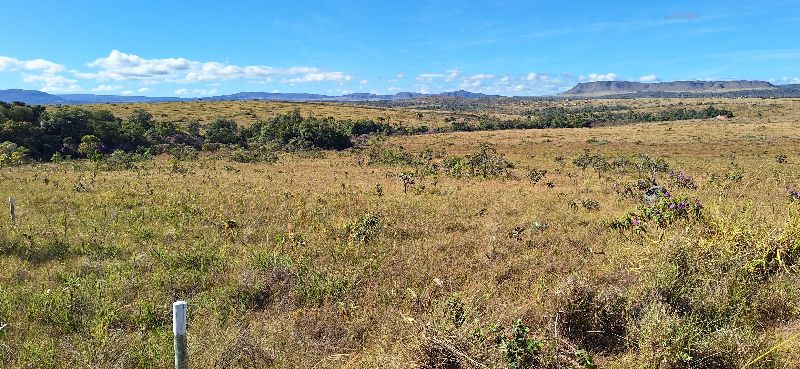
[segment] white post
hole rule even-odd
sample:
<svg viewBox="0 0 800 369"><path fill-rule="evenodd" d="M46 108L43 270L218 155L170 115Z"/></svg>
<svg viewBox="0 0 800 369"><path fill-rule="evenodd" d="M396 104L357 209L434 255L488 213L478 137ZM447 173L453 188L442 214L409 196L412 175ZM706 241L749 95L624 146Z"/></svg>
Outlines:
<svg viewBox="0 0 800 369"><path fill-rule="evenodd" d="M15 200L13 196L13 195L9 197L10 215L12 224L13 223L15 222Z"/></svg>
<svg viewBox="0 0 800 369"><path fill-rule="evenodd" d="M173 328L174 340L175 362L175 369L188 369L188 365L189 361L188 357L186 321L187 315L187 305L186 301L177 301L173 303Z"/></svg>

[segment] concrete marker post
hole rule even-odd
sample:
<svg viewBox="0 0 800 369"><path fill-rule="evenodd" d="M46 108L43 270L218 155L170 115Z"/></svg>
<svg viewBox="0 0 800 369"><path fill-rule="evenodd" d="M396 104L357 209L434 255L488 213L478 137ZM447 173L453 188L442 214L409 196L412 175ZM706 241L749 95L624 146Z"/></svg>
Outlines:
<svg viewBox="0 0 800 369"><path fill-rule="evenodd" d="M187 316L187 305L186 301L177 301L173 303L173 328L174 340L175 362L175 369L188 369L189 365L186 322Z"/></svg>

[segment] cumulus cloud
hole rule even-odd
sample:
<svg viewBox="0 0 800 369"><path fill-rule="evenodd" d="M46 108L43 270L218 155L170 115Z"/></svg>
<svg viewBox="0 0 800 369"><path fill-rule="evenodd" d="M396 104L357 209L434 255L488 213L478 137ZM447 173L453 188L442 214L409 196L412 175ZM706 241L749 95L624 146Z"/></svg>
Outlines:
<svg viewBox="0 0 800 369"><path fill-rule="evenodd" d="M615 81L618 76L614 73L599 74L593 73L587 76L580 76L579 79L582 82L586 82L607 81Z"/></svg>
<svg viewBox="0 0 800 369"><path fill-rule="evenodd" d="M58 74L66 69L63 65L43 59L22 60L10 57L0 56L0 71L22 72L22 78L23 82L37 84L41 85L40 90L47 92L76 92L82 90L75 80L64 77Z"/></svg>
<svg viewBox="0 0 800 369"><path fill-rule="evenodd" d="M55 74L65 70L64 66L44 59L20 60L15 58L0 56L0 71L15 71L19 70L30 71L36 71L48 74Z"/></svg>
<svg viewBox="0 0 800 369"><path fill-rule="evenodd" d="M50 93L69 92L77 92L82 91L82 88L78 85L76 80L66 78L62 76L48 73L46 73L39 75L23 75L23 81L27 83L34 83L42 85L41 90L42 91Z"/></svg>
<svg viewBox="0 0 800 369"><path fill-rule="evenodd" d="M352 77L341 72L324 71L314 67L299 66L284 68L265 66L240 66L216 62L202 62L179 58L148 59L135 55L113 50L108 56L96 59L86 66L97 70L88 72L72 71L74 75L80 78L102 81L138 81L154 83L166 82L171 83L188 83L218 81L237 79L257 79L270 80L276 77L285 77L298 76L285 81L293 83L302 82L335 81L350 81Z"/></svg>
<svg viewBox="0 0 800 369"><path fill-rule="evenodd" d="M189 92L189 90L184 88L180 88L182 89L178 89L173 92L176 95L187 95Z"/></svg>
<svg viewBox="0 0 800 369"><path fill-rule="evenodd" d="M641 82L652 82L661 80L657 77L657 75L656 74L650 74L640 77L639 80Z"/></svg>

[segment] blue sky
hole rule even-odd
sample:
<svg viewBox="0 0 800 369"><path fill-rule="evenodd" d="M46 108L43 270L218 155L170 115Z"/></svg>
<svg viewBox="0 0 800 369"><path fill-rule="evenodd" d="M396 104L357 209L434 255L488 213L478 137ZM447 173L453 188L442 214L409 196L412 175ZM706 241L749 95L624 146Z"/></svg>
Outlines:
<svg viewBox="0 0 800 369"><path fill-rule="evenodd" d="M779 83L800 83L800 4L796 1L575 1L280 1L43 1L12 1L3 4L3 30L0 35L0 88L36 89L54 93L83 93L161 96L207 96L246 91L323 93L336 95L354 92L389 94L401 91L433 93L460 89L503 95L543 95L560 93L580 81L607 80L655 81L725 79L759 79Z"/></svg>

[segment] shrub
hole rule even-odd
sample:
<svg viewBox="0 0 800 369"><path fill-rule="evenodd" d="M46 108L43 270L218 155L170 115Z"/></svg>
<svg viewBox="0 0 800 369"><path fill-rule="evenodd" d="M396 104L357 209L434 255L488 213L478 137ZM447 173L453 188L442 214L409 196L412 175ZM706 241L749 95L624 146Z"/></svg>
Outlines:
<svg viewBox="0 0 800 369"><path fill-rule="evenodd" d="M239 128L235 121L229 119L217 118L206 129L205 135L207 142L226 144L232 144L239 141Z"/></svg>
<svg viewBox="0 0 800 369"><path fill-rule="evenodd" d="M377 133L391 133L391 128L388 123L382 122L376 122L372 120L358 120L354 122L349 122L350 128L350 133L353 135L359 135Z"/></svg>
<svg viewBox="0 0 800 369"><path fill-rule="evenodd" d="M500 176L510 176L509 170L515 166L501 154L497 154L497 150L485 143L481 145L480 150L476 153L465 156L451 156L445 159L442 165L449 176L458 177L466 176L473 177L492 178Z"/></svg>
<svg viewBox="0 0 800 369"><path fill-rule="evenodd" d="M668 175L669 179L671 180L672 184L679 188L694 190L697 189L697 185L694 180L694 176L687 175L681 172L670 171Z"/></svg>
<svg viewBox="0 0 800 369"><path fill-rule="evenodd" d="M11 142L7 141L0 143L0 167L13 166L22 164L28 161L29 150L24 147L21 147Z"/></svg>
<svg viewBox="0 0 800 369"><path fill-rule="evenodd" d="M530 170L528 174L528 178L534 185L541 181L545 176L547 174L547 170L542 170L534 168Z"/></svg>
<svg viewBox="0 0 800 369"><path fill-rule="evenodd" d="M260 147L252 149L246 149L238 147L232 151L230 155L231 160L242 163L258 163L256 162L273 164L277 162L279 158L275 152L270 150L265 147Z"/></svg>
<svg viewBox="0 0 800 369"><path fill-rule="evenodd" d="M150 158L150 156L146 154L128 153L122 150L116 150L104 158L104 162L110 170L127 170L134 169L136 162L142 161Z"/></svg>
<svg viewBox="0 0 800 369"><path fill-rule="evenodd" d="M646 203L639 206L638 212L628 212L621 218L610 223L611 228L621 230L626 230L631 229L645 232L649 224L655 224L657 227L664 228L678 221L697 221L703 218L702 212L703 208L702 203L697 199L691 199L686 196L681 196L673 197L667 190L655 194L655 200L650 203Z"/></svg>
<svg viewBox="0 0 800 369"><path fill-rule="evenodd" d="M509 336L500 336L498 340L498 345L503 353L509 369L522 369L535 367L539 365L539 356L542 345L540 341L533 339L528 336L530 328L522 323L520 319L514 321Z"/></svg>

